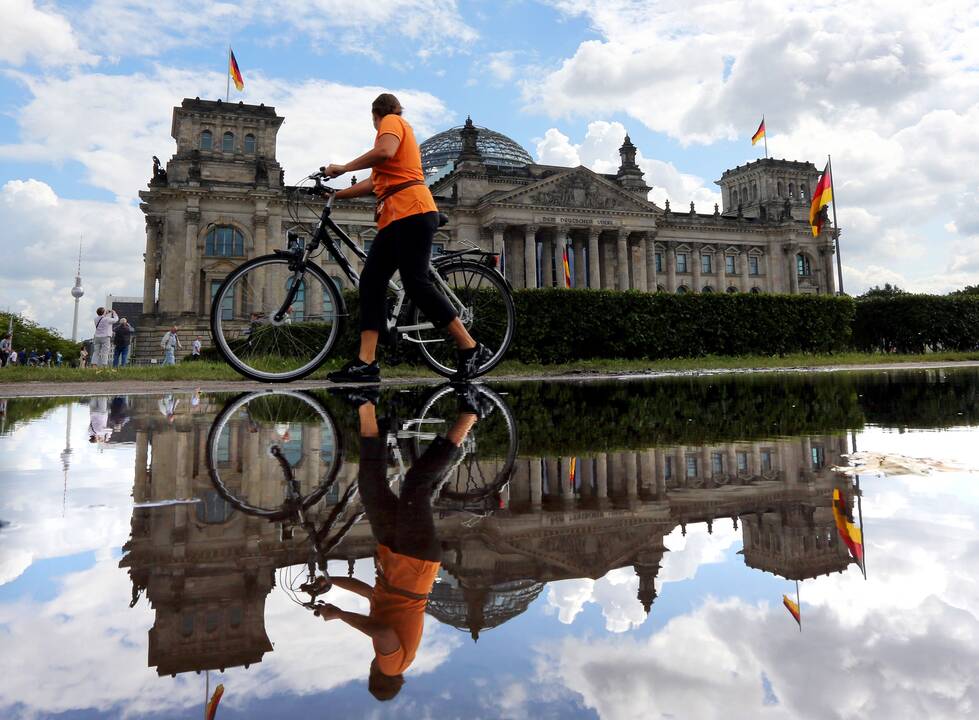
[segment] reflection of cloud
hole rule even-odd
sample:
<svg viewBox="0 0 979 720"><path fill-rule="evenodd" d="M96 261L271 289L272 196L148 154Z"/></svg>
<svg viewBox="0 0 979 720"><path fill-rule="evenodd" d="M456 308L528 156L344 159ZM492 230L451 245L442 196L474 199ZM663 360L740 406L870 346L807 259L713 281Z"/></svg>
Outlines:
<svg viewBox="0 0 979 720"><path fill-rule="evenodd" d="M975 668L979 666L979 582L979 542L962 540L974 537L979 511L975 486L967 474L927 477L862 477L868 581L855 570L803 582L801 586L803 631L800 635L775 596L766 605L751 605L736 597L723 601L709 599L688 614L676 617L647 639L633 635L611 639L569 638L541 649L540 683L553 683L555 670L566 688L581 695L585 704L607 719L659 716L736 719L763 716L775 718L960 718L972 715L979 702ZM861 437L861 446L884 450L896 443L909 452L928 441L927 434L880 437L873 430ZM956 457L941 447L932 447L936 457Z"/></svg>
<svg viewBox="0 0 979 720"><path fill-rule="evenodd" d="M686 537L683 536L681 528L677 527L664 538L664 544L670 552L664 553L662 565L657 577L657 590L662 584L692 579L701 565L712 564L722 562L726 551L736 542L740 541L740 532L735 530L732 524L725 520L715 524L709 534L705 523L688 526Z"/></svg>

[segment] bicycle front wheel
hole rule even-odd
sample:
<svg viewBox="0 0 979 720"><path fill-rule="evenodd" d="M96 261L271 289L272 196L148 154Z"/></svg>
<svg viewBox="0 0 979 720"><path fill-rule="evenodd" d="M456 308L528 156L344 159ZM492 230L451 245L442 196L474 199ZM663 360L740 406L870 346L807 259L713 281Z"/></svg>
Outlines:
<svg viewBox="0 0 979 720"><path fill-rule="evenodd" d="M318 266L309 263L301 273L290 270L288 258L269 254L244 263L227 276L213 297L211 311L211 329L216 348L224 359L243 376L263 382L287 382L301 378L315 371L325 360L340 335L343 303L337 287ZM290 304L286 301L294 284L296 289Z"/></svg>
<svg viewBox="0 0 979 720"><path fill-rule="evenodd" d="M515 327L515 309L512 295L502 276L492 268L471 260L460 260L435 267L449 289L448 301L455 307L460 319L474 339L492 350L492 356L477 370L477 376L487 373L502 360L513 338ZM456 346L444 329L423 329L408 332L408 339L417 343L424 361L437 373L448 378L457 371L457 355ZM414 326L427 322L421 310L415 306L410 314L410 324Z"/></svg>

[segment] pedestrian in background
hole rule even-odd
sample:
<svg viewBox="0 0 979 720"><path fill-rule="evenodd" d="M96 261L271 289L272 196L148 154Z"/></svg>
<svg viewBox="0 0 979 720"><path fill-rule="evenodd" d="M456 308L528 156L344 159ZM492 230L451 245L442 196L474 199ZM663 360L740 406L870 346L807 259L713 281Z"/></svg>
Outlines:
<svg viewBox="0 0 979 720"><path fill-rule="evenodd" d="M119 323L114 332L114 339L113 368L126 365L128 360L128 355L132 338L136 331L133 327L129 325L127 318L122 318Z"/></svg>
<svg viewBox="0 0 979 720"><path fill-rule="evenodd" d="M93 340L93 346L92 365L98 367L107 367L109 363L109 352L114 323L119 319L114 310L107 311L103 306L96 309L95 333Z"/></svg>
<svg viewBox="0 0 979 720"><path fill-rule="evenodd" d="M84 368L86 367L89 353L83 344L79 354L79 367Z"/></svg>
<svg viewBox="0 0 979 720"><path fill-rule="evenodd" d="M193 342L192 347L191 358L194 360L200 360L202 344L199 336L197 336Z"/></svg>
<svg viewBox="0 0 979 720"><path fill-rule="evenodd" d="M10 333L6 333L0 341L0 367L6 367L12 351L12 337Z"/></svg>
<svg viewBox="0 0 979 720"><path fill-rule="evenodd" d="M175 365L175 349L182 349L182 345L177 334L177 326L174 325L163 337L161 343L164 353L163 365Z"/></svg>

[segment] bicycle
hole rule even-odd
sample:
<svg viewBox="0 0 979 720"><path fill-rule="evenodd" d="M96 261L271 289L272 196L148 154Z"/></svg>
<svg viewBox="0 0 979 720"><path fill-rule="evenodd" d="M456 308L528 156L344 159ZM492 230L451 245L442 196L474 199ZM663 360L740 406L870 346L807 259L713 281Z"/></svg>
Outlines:
<svg viewBox="0 0 979 720"><path fill-rule="evenodd" d="M287 233L287 248L247 261L232 271L219 286L211 303L210 324L217 351L237 372L251 379L267 382L289 382L309 375L324 363L341 334L343 321L348 315L341 291L314 260L324 252L331 256L354 287L359 287L359 275L341 250L344 245L363 261L368 255L330 218L336 190L326 186L321 172L306 177L314 186L297 186L290 195L289 209L296 226L302 226L301 209L317 212L303 197L325 201L309 244L294 232ZM471 334L494 352L478 370L479 376L488 372L501 361L514 337L515 309L511 286L497 268L498 254L487 252L468 242L462 250L440 254L430 262L431 279L446 296ZM437 373L448 378L456 371L455 345L443 330L438 330L406 296L403 286L393 280L388 284L394 298L389 297L386 339L395 343L400 339L417 346L425 363Z"/></svg>
<svg viewBox="0 0 979 720"><path fill-rule="evenodd" d="M338 478L343 458L343 438L331 413L312 393L275 389L240 394L228 401L210 426L206 448L206 461L211 482L218 494L236 510L280 524L281 538L291 540L297 527L305 532L310 544L303 584L286 569L279 582L294 597L297 590L311 594L309 602L299 602L309 608L331 585L327 564L328 555L361 519L364 511L353 505L358 485L351 482L341 494ZM462 445L463 452L432 504L441 513L461 511L478 515L495 512L511 478L518 448L516 423L504 399L486 386L471 386L494 407L492 413L477 423ZM455 389L443 385L424 400L419 417L393 422L385 437L389 452L389 483L397 486L406 474L405 455L413 462L447 424L449 402L454 407ZM241 477L221 459L230 456L231 446L251 449ZM326 512L321 528L316 526L316 518ZM282 477L278 482L268 482L272 477Z"/></svg>

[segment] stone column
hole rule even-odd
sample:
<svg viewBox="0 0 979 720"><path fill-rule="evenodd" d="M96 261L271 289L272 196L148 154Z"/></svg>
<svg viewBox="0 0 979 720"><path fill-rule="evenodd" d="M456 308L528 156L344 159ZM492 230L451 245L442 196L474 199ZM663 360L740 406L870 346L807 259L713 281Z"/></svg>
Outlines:
<svg viewBox="0 0 979 720"><path fill-rule="evenodd" d="M615 269L615 253L616 249L615 245L607 235L601 245L602 267L602 275L601 280L603 289L615 289L617 285Z"/></svg>
<svg viewBox="0 0 979 720"><path fill-rule="evenodd" d="M186 230L184 251L182 260L184 271L183 297L181 305L182 312L195 312L195 299L197 295L196 286L199 280L199 263L195 261L199 255L197 251L197 240L200 216L200 212L197 207L188 205L185 214Z"/></svg>
<svg viewBox="0 0 979 720"><path fill-rule="evenodd" d="M799 281L796 263L796 257L798 250L797 246L791 245L787 247L786 251L788 255L789 289L792 294L798 294L799 290Z"/></svg>
<svg viewBox="0 0 979 720"><path fill-rule="evenodd" d="M541 459L537 458L530 458L529 463L530 486L531 502L532 508L539 509L542 504L542 480Z"/></svg>
<svg viewBox="0 0 979 720"><path fill-rule="evenodd" d="M770 261L771 252L766 248L760 260L760 272L764 274L764 282L760 281L762 289L768 292L776 292L776 287L774 274Z"/></svg>
<svg viewBox="0 0 979 720"><path fill-rule="evenodd" d="M638 495L639 476L637 460L637 456L635 452L625 452L623 457L624 471L624 479L626 494L630 500L634 500Z"/></svg>
<svg viewBox="0 0 979 720"><path fill-rule="evenodd" d="M588 230L588 287L595 289L602 288L600 264L599 235L601 231L597 228L593 227Z"/></svg>
<svg viewBox="0 0 979 720"><path fill-rule="evenodd" d="M761 447L759 443L753 443L751 453L751 466L749 469L749 474L758 476L762 473L761 458Z"/></svg>
<svg viewBox="0 0 979 720"><path fill-rule="evenodd" d="M608 497L607 466L607 457L605 453L598 453L595 459L595 492L597 501L600 506L607 501Z"/></svg>
<svg viewBox="0 0 979 720"><path fill-rule="evenodd" d="M561 493L561 482L559 460L554 458L547 458L544 460L547 476L547 488L549 496L555 496Z"/></svg>
<svg viewBox="0 0 979 720"><path fill-rule="evenodd" d="M619 290L629 290L629 262L628 231L619 229L617 237L617 281L616 288Z"/></svg>
<svg viewBox="0 0 979 720"><path fill-rule="evenodd" d="M730 443L725 446L726 451L725 460L725 473L730 477L736 477L738 472L737 469L737 463L736 450L735 445Z"/></svg>
<svg viewBox="0 0 979 720"><path fill-rule="evenodd" d="M504 223L497 222L490 225L489 229L491 233L491 252L495 253L502 256L505 251L505 240L504 236L506 227Z"/></svg>
<svg viewBox="0 0 979 720"><path fill-rule="evenodd" d="M676 276L676 251L674 242L668 242L666 251L667 273L667 291L671 293L675 292L677 287Z"/></svg>
<svg viewBox="0 0 979 720"><path fill-rule="evenodd" d="M693 243L691 252L692 270L692 283L691 292L700 292L702 288L701 279L701 246L697 243Z"/></svg>
<svg viewBox="0 0 979 720"><path fill-rule="evenodd" d="M824 286L824 291L828 294L835 295L836 291L836 271L834 263L834 249L832 245L824 248L820 249L819 253L823 260L825 280Z"/></svg>
<svg viewBox="0 0 979 720"><path fill-rule="evenodd" d="M665 500L667 492L667 486L665 462L665 455L662 449L656 449L654 452L655 460L656 482L656 500Z"/></svg>
<svg viewBox="0 0 979 720"><path fill-rule="evenodd" d="M647 268L647 263L646 232L636 232L638 261L634 266L634 275L635 279L634 288L641 291L648 291Z"/></svg>
<svg viewBox="0 0 979 720"><path fill-rule="evenodd" d="M553 264L554 238L550 237L551 233L547 233L542 239L541 246L541 269L542 287L549 288L553 286Z"/></svg>
<svg viewBox="0 0 979 720"><path fill-rule="evenodd" d="M528 224L525 228L524 253L524 266L525 288L538 288L537 275L537 249L536 238L537 226Z"/></svg>
<svg viewBox="0 0 979 720"><path fill-rule="evenodd" d="M748 248L746 245L741 252L740 259L742 264L741 269L741 291L745 293L750 292L751 286L751 281L749 275L749 259Z"/></svg>
<svg viewBox="0 0 979 720"><path fill-rule="evenodd" d="M144 258L143 313L155 313L155 306L156 274L159 261L160 245L160 234L162 226L162 218L154 216L148 216L146 220L146 248Z"/></svg>
<svg viewBox="0 0 979 720"><path fill-rule="evenodd" d="M560 459L559 471L560 494L564 503L569 504L574 501L574 489L570 481L570 471L571 457L564 457Z"/></svg>
<svg viewBox="0 0 979 720"><path fill-rule="evenodd" d="M650 292L656 292L658 283L656 267L656 262L655 233L651 232L645 233L646 257L646 272L647 284L646 289Z"/></svg>
<svg viewBox="0 0 979 720"><path fill-rule="evenodd" d="M586 242L581 236L573 238L574 264L574 270L573 287L578 288L584 288L587 286L586 281L586 275L585 248Z"/></svg>
<svg viewBox="0 0 979 720"><path fill-rule="evenodd" d="M655 489L655 453L652 449L640 451L640 464L641 485L644 496L648 494Z"/></svg>
<svg viewBox="0 0 979 720"><path fill-rule="evenodd" d="M718 284L717 291L721 293L726 293L728 285L726 265L726 261L727 255L722 246L719 246L719 251L715 255L715 261L719 266L715 268L715 272L718 279Z"/></svg>

